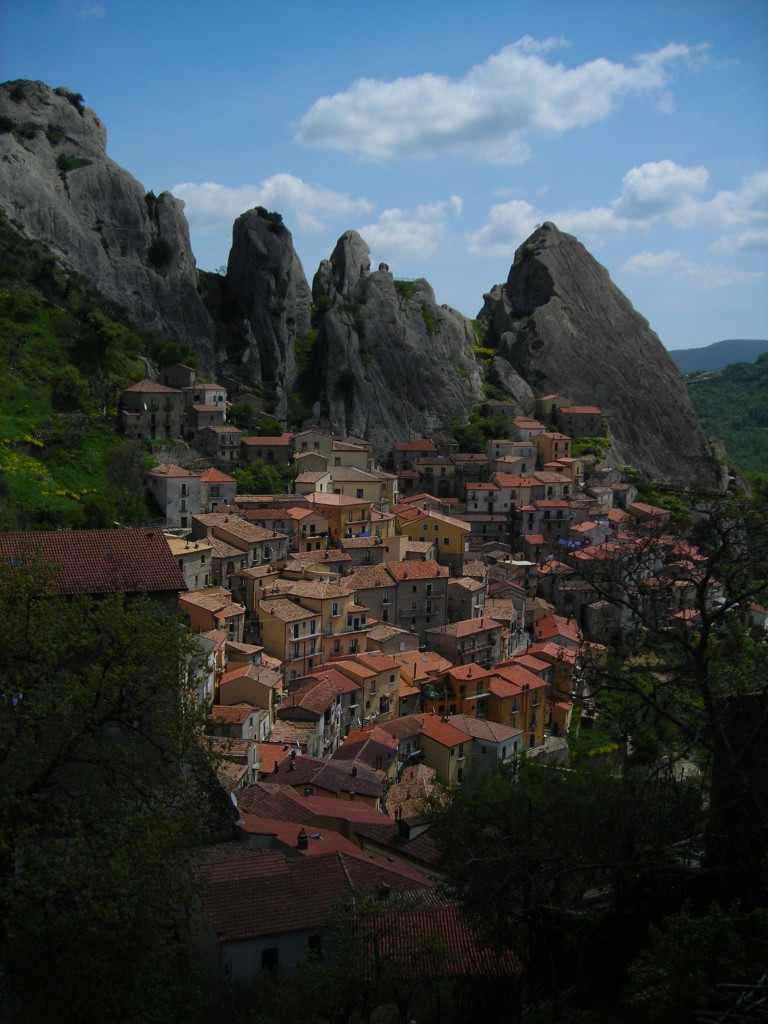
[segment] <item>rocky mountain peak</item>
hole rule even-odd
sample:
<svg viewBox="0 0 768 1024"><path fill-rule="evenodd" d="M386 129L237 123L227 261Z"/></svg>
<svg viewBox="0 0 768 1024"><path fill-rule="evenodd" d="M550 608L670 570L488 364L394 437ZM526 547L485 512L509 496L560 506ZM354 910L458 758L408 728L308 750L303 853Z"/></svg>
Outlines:
<svg viewBox="0 0 768 1024"><path fill-rule="evenodd" d="M365 280L370 274L370 248L357 231L349 230L339 238L329 259L322 261L313 280L312 294L315 302L320 295L327 295L332 298L337 295L346 300L353 300L364 292Z"/></svg>
<svg viewBox="0 0 768 1024"><path fill-rule="evenodd" d="M52 250L108 298L121 304L141 327L197 349L201 372L209 373L213 366L213 325L197 292L197 274L182 202L167 193L156 197L106 155L107 134L104 125L78 94L62 87L53 90L42 82L17 81L0 84L0 204L11 223Z"/></svg>
<svg viewBox="0 0 768 1024"><path fill-rule="evenodd" d="M296 380L295 341L308 335L311 325L311 293L301 262L293 246L292 236L280 214L258 207L241 214L235 222L225 284L232 315L238 320L247 337L246 365L251 376L275 386L279 399L277 415L284 415L286 393L291 391Z"/></svg>
<svg viewBox="0 0 768 1024"><path fill-rule="evenodd" d="M718 474L705 437L680 374L655 332L611 280L609 274L576 238L547 221L518 248L505 285L491 289L478 316L487 322L487 339L538 395L554 391L568 396L576 404L598 405L608 420L613 441L611 457L616 464L631 464L651 477L688 486L717 487Z"/></svg>

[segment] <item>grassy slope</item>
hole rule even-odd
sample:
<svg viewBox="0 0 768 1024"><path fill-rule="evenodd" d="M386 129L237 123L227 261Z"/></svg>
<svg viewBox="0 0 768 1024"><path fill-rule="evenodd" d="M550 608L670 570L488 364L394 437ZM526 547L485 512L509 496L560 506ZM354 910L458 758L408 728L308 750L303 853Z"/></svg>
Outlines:
<svg viewBox="0 0 768 1024"><path fill-rule="evenodd" d="M0 528L48 528L105 524L121 511L110 501L109 461L114 452L125 444L116 434L116 402L121 389L147 373L140 354L147 352L160 355L167 344L134 331L119 308L108 304L39 245L22 237L0 216ZM137 505L134 515L147 511Z"/></svg>

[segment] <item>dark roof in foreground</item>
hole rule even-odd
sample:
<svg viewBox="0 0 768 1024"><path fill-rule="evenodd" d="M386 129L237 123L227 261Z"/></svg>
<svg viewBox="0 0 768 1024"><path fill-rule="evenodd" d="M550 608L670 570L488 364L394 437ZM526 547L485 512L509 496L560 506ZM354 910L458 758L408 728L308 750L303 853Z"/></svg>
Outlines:
<svg viewBox="0 0 768 1024"><path fill-rule="evenodd" d="M66 530L50 532L16 532L0 533L0 561L6 564L20 565L37 555L54 566L53 587L59 595L123 593L151 593L187 590L187 586L161 530L136 528L121 528L110 530Z"/></svg>

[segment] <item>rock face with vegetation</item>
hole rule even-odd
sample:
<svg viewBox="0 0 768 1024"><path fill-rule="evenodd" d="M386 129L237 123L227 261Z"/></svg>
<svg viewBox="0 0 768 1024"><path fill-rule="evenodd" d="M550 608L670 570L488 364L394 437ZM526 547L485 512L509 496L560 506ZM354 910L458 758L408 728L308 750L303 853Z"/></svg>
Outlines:
<svg viewBox="0 0 768 1024"><path fill-rule="evenodd" d="M487 322L487 339L539 395L554 391L568 396L575 404L599 405L608 421L613 444L610 458L617 464L631 464L655 479L687 486L718 487L718 470L678 369L649 325L611 280L609 275L578 240L547 221L517 251L505 285L497 285L487 296L479 317Z"/></svg>
<svg viewBox="0 0 768 1024"><path fill-rule="evenodd" d="M0 85L0 203L11 223L61 257L106 297L121 304L139 326L172 340L190 345L197 351L201 374L209 373L213 366L213 324L197 292L197 274L182 203L168 192L156 197L106 155L106 128L93 112L83 105L82 97L63 88L53 90L41 82L17 81Z"/></svg>
<svg viewBox="0 0 768 1024"><path fill-rule="evenodd" d="M476 339L470 322L453 308L436 305L433 290L425 280L396 281L384 264L377 271L370 271L369 248L357 232L348 231L339 239L329 261L323 261L312 284L317 334L309 360L313 379L320 382L320 411L328 415L333 429L369 439L378 454L390 451L393 443L449 430L452 419L464 420L470 407L483 399L482 380L471 346Z"/></svg>
<svg viewBox="0 0 768 1024"><path fill-rule="evenodd" d="M280 215L258 207L243 214L236 219L224 287L228 300L227 318L242 332L246 345L242 359L250 374L269 388L273 387L278 397L277 415L285 416L285 394L293 391L296 379L295 345L297 340L306 337L311 327L311 293L301 262L294 249L290 231L286 228Z"/></svg>

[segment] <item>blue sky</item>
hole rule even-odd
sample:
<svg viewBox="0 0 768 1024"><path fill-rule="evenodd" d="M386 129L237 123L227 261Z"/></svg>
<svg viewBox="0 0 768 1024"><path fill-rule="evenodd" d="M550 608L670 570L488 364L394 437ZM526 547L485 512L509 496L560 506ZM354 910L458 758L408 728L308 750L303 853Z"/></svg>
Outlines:
<svg viewBox="0 0 768 1024"><path fill-rule="evenodd" d="M0 0L0 78L33 78L79 92L108 128L108 154L156 194L168 189L185 201L197 266L213 270L227 262L233 219L256 204L282 212L309 281L344 229L358 229L370 246L373 266L385 261L396 276L427 278L438 300L474 317L490 287L506 279L515 249L540 222L550 219L585 243L670 349L705 345L729 337L768 338L768 5L765 0L634 2L377 2L154 2L139 0Z"/></svg>

